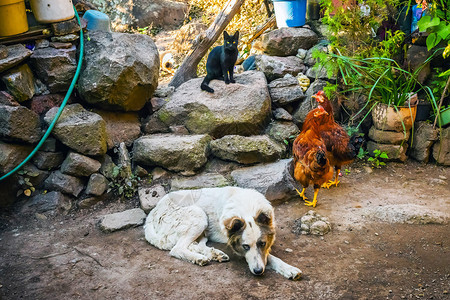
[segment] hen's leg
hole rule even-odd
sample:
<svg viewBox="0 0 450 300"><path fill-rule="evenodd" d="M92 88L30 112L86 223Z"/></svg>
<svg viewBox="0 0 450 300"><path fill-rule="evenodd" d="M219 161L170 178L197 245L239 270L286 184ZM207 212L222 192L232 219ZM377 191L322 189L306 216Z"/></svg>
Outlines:
<svg viewBox="0 0 450 300"><path fill-rule="evenodd" d="M301 197L302 197L303 200L307 200L308 199L305 195L305 188L303 188L301 193L300 191L299 193L298 189L295 189L299 195Z"/></svg>
<svg viewBox="0 0 450 300"><path fill-rule="evenodd" d="M314 188L314 196L313 201L305 201L305 205L308 206L316 207L317 201L317 197L320 187L315 185Z"/></svg>
<svg viewBox="0 0 450 300"><path fill-rule="evenodd" d="M334 186L332 185L338 186L339 180L340 168L336 168L335 178L334 180L330 180L328 183L324 183L322 186L322 188L326 188L328 189L332 186Z"/></svg>

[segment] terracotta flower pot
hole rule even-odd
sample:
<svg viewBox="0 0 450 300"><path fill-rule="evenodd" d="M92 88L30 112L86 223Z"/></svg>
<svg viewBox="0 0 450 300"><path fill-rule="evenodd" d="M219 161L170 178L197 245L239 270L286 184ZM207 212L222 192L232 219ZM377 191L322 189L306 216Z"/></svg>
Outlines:
<svg viewBox="0 0 450 300"><path fill-rule="evenodd" d="M405 106L400 106L394 107L393 105L389 106L383 103L379 103L372 109L372 116L374 125L377 129L384 130L402 132L404 129L402 123L404 124L406 131L409 131L414 123L417 111L417 105Z"/></svg>

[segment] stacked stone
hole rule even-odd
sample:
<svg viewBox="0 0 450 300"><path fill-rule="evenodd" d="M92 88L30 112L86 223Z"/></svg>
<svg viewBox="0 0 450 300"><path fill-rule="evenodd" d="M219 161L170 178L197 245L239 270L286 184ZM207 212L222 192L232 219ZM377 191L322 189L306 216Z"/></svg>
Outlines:
<svg viewBox="0 0 450 300"><path fill-rule="evenodd" d="M410 135L410 130L403 132L405 131L386 130L382 128L377 127L377 125L373 125L370 129L368 135L370 139L367 143L367 150L371 156L374 150L379 150L386 153L390 159L387 160L399 160L403 162L407 160L406 152L408 148L408 142Z"/></svg>

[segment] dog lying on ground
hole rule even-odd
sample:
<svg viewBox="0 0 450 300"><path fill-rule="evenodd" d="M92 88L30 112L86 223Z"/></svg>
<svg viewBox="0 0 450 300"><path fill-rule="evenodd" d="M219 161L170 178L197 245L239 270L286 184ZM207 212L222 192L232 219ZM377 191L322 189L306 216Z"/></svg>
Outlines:
<svg viewBox="0 0 450 300"><path fill-rule="evenodd" d="M198 190L183 190L172 192L163 197L147 217L144 227L146 240L151 244L162 250L170 250L170 254L175 257L202 266L212 261L224 262L229 260L228 255L221 251L206 245L207 240L227 244L237 254L245 257L251 272L255 275L262 275L266 267L273 270L287 278L297 280L301 278L301 270L286 263L269 253L275 239L275 228L274 211L268 200L260 193L254 190L235 187L225 187L223 188L206 188Z"/></svg>

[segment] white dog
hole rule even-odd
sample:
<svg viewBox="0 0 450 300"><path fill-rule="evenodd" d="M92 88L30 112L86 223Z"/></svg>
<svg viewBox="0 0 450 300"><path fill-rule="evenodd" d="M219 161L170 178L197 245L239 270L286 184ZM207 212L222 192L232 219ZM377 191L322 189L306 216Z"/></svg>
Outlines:
<svg viewBox="0 0 450 300"><path fill-rule="evenodd" d="M301 278L301 270L286 263L269 253L275 239L275 228L274 211L268 200L260 193L254 190L235 187L226 187L222 188L208 188L197 190L182 190L170 193L163 197L149 214L144 225L145 237L148 242L160 249L169 250L172 256L203 266L212 260L221 262L230 260L224 252L206 245L208 239L215 242L226 243L238 254L245 257L251 272L256 275L262 275L266 267L273 270L287 278L297 280Z"/></svg>

